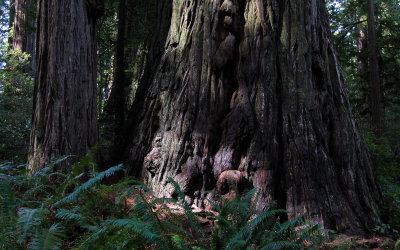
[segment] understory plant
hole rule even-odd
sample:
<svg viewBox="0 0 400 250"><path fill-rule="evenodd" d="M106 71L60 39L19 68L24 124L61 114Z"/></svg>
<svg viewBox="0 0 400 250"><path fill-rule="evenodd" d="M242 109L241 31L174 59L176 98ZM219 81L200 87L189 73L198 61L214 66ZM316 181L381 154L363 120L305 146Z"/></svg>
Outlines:
<svg viewBox="0 0 400 250"><path fill-rule="evenodd" d="M387 137L383 136L378 136L372 132L368 132L366 136L366 141L380 184L385 197L385 202L382 207L382 220L375 229L376 233L387 235L391 237L396 238L400 236L400 165L392 146Z"/></svg>
<svg viewBox="0 0 400 250"><path fill-rule="evenodd" d="M118 165L101 172L96 172L96 165L93 160L93 152L72 165L68 172L55 172L53 167L70 157L64 157L56 160L47 167L30 176L26 172L23 165L16 167L9 163L1 163L0 168L0 249L7 249L184 249L298 249L306 247L311 248L318 246L324 239L324 232L318 224L314 225L300 218L290 221L281 221L279 217L287 211L271 206L262 211L256 209L257 190L255 189L242 196L238 194L232 198L215 201L208 200L214 211L204 211L196 214L186 201L185 196L176 182L170 178L178 198L155 198L144 184L128 177L112 185L107 185L109 177L124 170L123 165Z"/></svg>

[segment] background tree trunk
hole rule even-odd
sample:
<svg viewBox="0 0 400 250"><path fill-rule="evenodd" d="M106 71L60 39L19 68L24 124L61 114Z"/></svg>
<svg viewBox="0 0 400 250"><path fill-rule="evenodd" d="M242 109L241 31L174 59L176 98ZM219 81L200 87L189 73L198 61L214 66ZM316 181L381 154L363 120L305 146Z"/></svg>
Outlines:
<svg viewBox="0 0 400 250"><path fill-rule="evenodd" d="M369 61L370 91L372 118L372 123L377 134L380 135L382 131L383 121L383 110L381 98L380 82L378 60L378 53L376 41L375 21L374 6L374 0L368 0L368 52Z"/></svg>
<svg viewBox="0 0 400 250"><path fill-rule="evenodd" d="M129 150L132 138L129 137L130 133L136 130L138 116L140 116L143 111L144 103L145 102L147 93L154 78L160 61L164 53L164 47L169 31L172 12L173 1L157 0L157 21L154 29L158 32L154 32L150 44L144 72L137 89L132 107L129 111L127 119L124 123L122 128L117 135L117 139L112 148L112 157L111 162L116 164L120 162L121 158L125 158L122 153Z"/></svg>
<svg viewBox="0 0 400 250"><path fill-rule="evenodd" d="M220 0L214 1L184 0L174 0L169 32L160 61L152 71L154 76L143 81L139 89L143 95L142 100L135 100L127 127L131 129L124 156L132 174L142 177L158 196L174 196L174 190L167 178L172 177L182 186L188 200L199 206L204 206L199 199L205 195L205 190L216 189L222 196L235 186L240 190L258 186L260 197L258 205L261 209L275 199L279 206L288 209L290 219L303 214L326 227L350 234L363 234L372 227L377 217L377 204L382 198L364 142L358 132L351 114L344 88L344 83L329 29L328 13L324 2L317 0L296 1L258 0Z"/></svg>
<svg viewBox="0 0 400 250"><path fill-rule="evenodd" d="M9 19L9 26L8 24L10 31L13 28L15 15L15 0L10 0L10 4ZM13 42L13 38L14 37L10 36L8 38L9 49L10 48L12 49Z"/></svg>
<svg viewBox="0 0 400 250"><path fill-rule="evenodd" d="M43 167L54 157L69 155L81 156L87 153L89 149L97 143L98 135L96 96L96 63L95 20L98 15L99 6L92 4L93 1L72 0L61 0L55 1L39 0L38 11L37 75L35 80L34 97L34 106L31 136L31 148L28 158L27 168L33 172Z"/></svg>
<svg viewBox="0 0 400 250"><path fill-rule="evenodd" d="M360 81L363 81L368 82L367 71L367 59L366 54L368 53L364 53L367 46L365 45L367 44L366 39L365 33L363 29L361 28L360 27L357 38L357 49L359 53L358 56L358 66L357 68L360 79Z"/></svg>
<svg viewBox="0 0 400 250"><path fill-rule="evenodd" d="M13 25L14 29L13 38L13 49L21 51L31 55L30 62L30 66L33 70L35 66L35 41L36 37L35 22L35 1L29 0L15 0L15 6L14 23Z"/></svg>
<svg viewBox="0 0 400 250"><path fill-rule="evenodd" d="M129 93L127 90L131 84L130 80L125 77L126 64L125 61L125 50L126 20L126 16L127 6L125 0L120 0L118 10L118 29L116 46L115 61L115 70L112 87L111 93L109 99L107 103L106 110L109 114L114 116L117 124L116 129L118 131L125 119L127 105L126 104L127 97Z"/></svg>

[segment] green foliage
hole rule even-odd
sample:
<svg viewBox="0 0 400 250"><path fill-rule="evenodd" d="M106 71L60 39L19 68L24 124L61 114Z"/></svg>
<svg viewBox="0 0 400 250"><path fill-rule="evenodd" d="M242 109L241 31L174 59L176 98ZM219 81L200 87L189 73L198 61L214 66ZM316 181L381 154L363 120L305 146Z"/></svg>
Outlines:
<svg viewBox="0 0 400 250"><path fill-rule="evenodd" d="M93 161L94 152L92 150L87 156L71 166L70 171L63 173L53 172L57 165L70 157L57 158L47 167L39 171L33 176L27 175L23 167L15 167L8 163L0 164L0 219L0 243L2 249L19 249L25 246L31 249L142 249L148 247L159 249L249 249L256 246L262 249L277 249L310 247L320 242L323 231L318 225L309 224L302 218L281 223L278 216L286 211L270 207L263 211L255 209L256 189L241 197L237 196L231 200L222 200L213 204L218 215L207 212L195 213L185 200L185 196L176 182L169 180L175 188L178 199L162 198L154 198L144 184L128 178L112 185L104 185L108 177L124 169L121 164L99 173L95 172L97 166ZM216 222L211 232L207 231L200 221L201 218Z"/></svg>
<svg viewBox="0 0 400 250"><path fill-rule="evenodd" d="M28 248L34 250L38 249L39 250L49 250L60 249L62 244L62 240L64 236L63 232L63 228L58 224L52 224L49 229L45 228L42 228L36 231L34 235L30 241L29 240Z"/></svg>
<svg viewBox="0 0 400 250"><path fill-rule="evenodd" d="M98 92L98 96L99 114L101 114L104 108L105 102L108 97L110 90L110 86L108 86L112 83L113 75L113 60L115 53L115 48L114 44L116 40L117 34L117 19L115 18L118 7L118 1L110 0L104 1L105 12L102 17L98 20L97 25L99 31L97 35L97 47L99 51L97 61L97 70L98 74L97 79L98 84L97 88Z"/></svg>
<svg viewBox="0 0 400 250"><path fill-rule="evenodd" d="M387 234L391 236L398 236L400 232L400 165L395 156L390 145L389 140L385 137L377 137L373 132L368 132L365 138L372 159L375 166L375 169L381 184L382 189L386 198L384 206L382 208L382 217L384 222L380 222L375 231L382 234Z"/></svg>
<svg viewBox="0 0 400 250"><path fill-rule="evenodd" d="M125 91L129 91L129 97L128 104L132 103L138 84L143 74L147 58L149 45L153 34L156 21L156 0L149 0L145 1L139 0L130 0L126 2L126 24L128 28L125 32L125 66L126 80L131 81L131 86ZM116 18L120 1L109 0L104 1L105 12L98 22L99 31L97 35L98 39L97 45L99 52L97 60L98 82L98 92L99 114L102 114L112 87L115 67L115 57L118 27L118 19Z"/></svg>
<svg viewBox="0 0 400 250"><path fill-rule="evenodd" d="M157 4L157 0L130 0L125 2L126 6L125 10L126 14L125 23L126 27L124 35L124 79L123 96L118 96L118 98L122 98L126 104L124 111L126 115L135 98L137 87L143 76L148 58L149 48L154 33L154 29L156 22ZM97 60L98 84L98 110L100 119L99 124L101 144L107 147L112 147L115 140L116 123L115 122L115 114L106 108L107 105L112 106L113 101L110 97L116 75L116 52L117 46L118 26L118 9L120 1L105 0L105 13L98 21L99 32L97 34L98 39L97 46L99 52ZM106 150L102 156L106 162L108 159L108 153Z"/></svg>
<svg viewBox="0 0 400 250"><path fill-rule="evenodd" d="M400 169L398 164L393 153L388 140L386 137L378 137L372 132L367 132L365 139L370 153L379 176L385 178L389 181L394 182L400 180Z"/></svg>
<svg viewBox="0 0 400 250"><path fill-rule="evenodd" d="M64 156L63 158L57 159L47 167L39 171L33 176L28 175L24 169L12 167L7 163L3 164L0 170L1 177L7 181L4 185L8 184L10 188L1 190L0 197L11 197L10 193L19 197L11 202L4 202L6 204L12 204L14 210L10 210L9 206L3 205L3 200L2 201L1 211L10 211L7 213L12 215L12 211L19 211L13 223L8 223L13 226L1 226L7 229L3 231L15 237L11 247L20 247L23 245L27 245L29 249L59 249L65 241L68 230L68 224L64 225L58 221L58 219L77 220L80 215L70 216L68 218L66 209L55 210L55 203L62 198L72 197L68 195L61 195L66 187L65 183L72 184L66 177L70 177L74 179L78 179L82 177L82 173L72 176L54 172L54 168L59 163L69 158ZM118 166L107 171L96 174L89 181L81 184L77 182L73 184L79 184L77 190L71 193L77 196L85 196L87 192L93 191L100 181L104 178L110 175L111 171L116 171L122 167ZM80 161L72 166L72 173L76 173L77 169L82 169L83 173L86 167L96 164L87 160L91 158L92 151ZM84 219L81 218L80 222L83 224ZM7 216L11 219L6 221L11 221L12 216ZM92 221L88 220L84 222L90 223ZM3 199L6 201L10 199ZM3 245L7 244L6 241Z"/></svg>
<svg viewBox="0 0 400 250"><path fill-rule="evenodd" d="M9 182L2 176L0 178L0 191L1 189L0 198L0 249L11 249L16 239L13 233L15 226L17 217L16 212L16 198L12 189ZM3 167L6 165L3 162L0 166Z"/></svg>
<svg viewBox="0 0 400 250"><path fill-rule="evenodd" d="M330 15L332 32L334 36L335 44L342 67L346 84L347 91L352 108L362 132L364 132L367 145L386 200L382 210L382 222L375 228L376 232L393 236L398 236L400 229L400 118L400 87L398 83L400 79L399 71L400 67L400 24L398 16L400 16L400 0L375 0L375 17L378 54L382 96L385 113L385 122L381 137L372 133L371 119L369 75L368 66L368 44L367 11L366 1L346 0L327 0Z"/></svg>
<svg viewBox="0 0 400 250"><path fill-rule="evenodd" d="M29 74L23 72L28 66L29 55L18 51L7 50L3 47L0 52L4 57L4 62L0 61L0 64L4 64L5 68L0 68L0 155L0 160L12 160L15 162L24 162L28 151L30 123L32 108L33 82L33 77Z"/></svg>
<svg viewBox="0 0 400 250"><path fill-rule="evenodd" d="M305 241L308 243L307 247L311 248L319 245L324 239L322 232L324 232L318 224L314 225L305 221L303 217L281 223L279 217L287 211L279 209L273 209L273 206L267 207L264 211L260 211L255 208L254 196L256 192L255 188L242 197L236 196L231 200L224 200L222 206L218 206L215 202L209 201L219 213L215 218L217 222L217 226L211 235L211 242L213 249L248 249L252 246L256 246L261 249L287 249L285 248L297 249L304 248Z"/></svg>
<svg viewBox="0 0 400 250"><path fill-rule="evenodd" d="M370 122L370 93L368 63L368 45L367 10L366 1L361 2L356 0L329 0L327 2L330 15L331 26L334 37L336 47L343 71L348 95L353 108L353 112L356 116L360 125L366 130L371 130ZM396 0L379 0L375 1L375 17L377 42L377 46L379 54L379 64L383 104L387 112L385 116L397 114L397 122L399 121L398 112L393 112L399 107L400 85L396 83L400 82L400 75L397 73L400 68L400 23L398 17L400 14L400 1ZM386 121L388 127L395 126L391 118Z"/></svg>
<svg viewBox="0 0 400 250"><path fill-rule="evenodd" d="M237 197L230 201L226 200L219 206L211 201L219 213L216 217L211 214L194 214L184 199L183 193L175 181L170 179L178 195L179 199L156 199L149 201L147 198L148 192L136 191L137 199L135 205L132 207L130 217L125 219L110 219L103 222L99 230L93 233L80 245L79 249L99 248L103 249L129 247L142 248L149 245L156 246L157 249L247 249L254 245L262 249L277 249L294 248L299 249L304 247L306 242L308 247L312 247L321 243L323 230L318 226L307 223L301 218L281 224L277 215L287 211L269 208L265 211L256 211L253 199L256 189L241 198ZM211 233L207 235L200 224L198 216L206 216L218 223ZM178 211L170 208L165 204L173 204L178 207ZM140 190L145 190L144 186L139 185ZM153 207L160 207L155 211Z"/></svg>
<svg viewBox="0 0 400 250"><path fill-rule="evenodd" d="M10 5L10 2L5 0L0 0L0 41L5 41L8 37L9 30L10 24L10 17L14 16L13 15L13 10Z"/></svg>
<svg viewBox="0 0 400 250"><path fill-rule="evenodd" d="M106 177L112 176L112 175L118 171L122 170L122 164L120 164L105 171L93 176L93 177L83 184L81 185L77 188L70 194L57 202L53 205L57 206L68 203L70 203L74 202L86 191L93 188L96 184L98 184Z"/></svg>

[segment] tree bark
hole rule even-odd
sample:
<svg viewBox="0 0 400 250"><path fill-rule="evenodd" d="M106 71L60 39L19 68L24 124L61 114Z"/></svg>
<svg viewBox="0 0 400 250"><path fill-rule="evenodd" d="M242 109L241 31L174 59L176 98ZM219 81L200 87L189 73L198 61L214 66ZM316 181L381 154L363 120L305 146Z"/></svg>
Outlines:
<svg viewBox="0 0 400 250"><path fill-rule="evenodd" d="M376 40L375 20L374 7L374 0L368 0L368 42L369 72L369 76L371 99L372 123L377 134L380 135L382 132L383 121L384 119L382 103L381 98L380 81L378 61L378 54Z"/></svg>
<svg viewBox="0 0 400 250"><path fill-rule="evenodd" d="M188 200L199 206L204 206L200 198L206 196L205 191L214 189L223 195L233 188L243 189L257 187L260 195L258 207L263 208L275 199L279 206L287 209L290 218L305 214L309 219L323 223L324 227L351 234L364 234L374 225L377 218L377 205L382 198L364 142L358 132L350 111L342 77L329 29L328 13L324 2L316 0L295 1L285 0L215 0L174 0L170 24L161 59L152 70L150 76L140 84L139 90L144 96L134 102L127 128L130 128L124 158L131 174L141 176L157 196L174 196L174 190L167 177L171 177L182 186Z"/></svg>
<svg viewBox="0 0 400 250"><path fill-rule="evenodd" d="M11 30L13 28L15 15L15 2L14 0L10 0L9 21L9 30ZM13 42L13 38L14 37L10 36L8 38L8 43L9 49L12 49Z"/></svg>
<svg viewBox="0 0 400 250"><path fill-rule="evenodd" d="M155 0L150 0L144 3L139 0L134 0L130 1L120 0L118 11L118 30L116 46L115 61L115 70L110 98L108 99L105 111L109 114L109 117L114 117L116 122L116 135L118 135L126 119L137 89L137 86L143 76L150 42L152 37L145 34L146 30L152 28L150 25L153 20Z"/></svg>
<svg viewBox="0 0 400 250"><path fill-rule="evenodd" d="M35 24L35 20L34 1L30 0L15 0L15 8L14 21L13 28L14 26L13 40L13 49L21 51L31 55L30 61L30 68L34 69L35 65L35 41L36 37Z"/></svg>
<svg viewBox="0 0 400 250"><path fill-rule="evenodd" d="M135 130L134 126L137 126L137 118L143 111L144 103L146 99L147 92L155 76L154 72L158 71L158 66L164 53L164 46L168 35L172 12L172 1L157 0L157 21L155 27L156 32L154 32L150 44L144 72L139 84L138 85L133 103L129 111L127 119L124 123L121 130L117 135L117 139L114 144L112 150L112 156L111 163L117 164L124 158L123 153L124 151L128 151L131 143L129 136L130 133Z"/></svg>
<svg viewBox="0 0 400 250"><path fill-rule="evenodd" d="M31 148L28 158L27 169L33 172L44 167L54 157L59 157L65 155L74 155L79 157L87 153L89 149L97 143L98 135L96 96L96 36L95 21L102 9L91 1L73 0L59 0L55 1L39 0L38 9L37 75L35 79L34 94L34 105L31 135Z"/></svg>
<svg viewBox="0 0 400 250"><path fill-rule="evenodd" d="M125 116L127 112L126 107L126 102L128 93L127 89L129 88L130 82L125 76L126 65L125 60L125 49L126 21L126 10L127 6L125 0L120 0L118 10L118 29L116 46L115 61L115 68L114 79L111 92L110 97L107 103L106 110L109 114L114 116L117 124L116 128L117 132L125 119Z"/></svg>
<svg viewBox="0 0 400 250"><path fill-rule="evenodd" d="M358 68L357 66L358 73L360 77L360 80L364 82L364 81L367 82L367 71L366 66L367 68L367 62L366 64L367 59L366 56L363 55L368 53L364 53L366 46L366 42L365 38L366 38L364 30L361 28L360 28L356 39L357 43L358 57Z"/></svg>

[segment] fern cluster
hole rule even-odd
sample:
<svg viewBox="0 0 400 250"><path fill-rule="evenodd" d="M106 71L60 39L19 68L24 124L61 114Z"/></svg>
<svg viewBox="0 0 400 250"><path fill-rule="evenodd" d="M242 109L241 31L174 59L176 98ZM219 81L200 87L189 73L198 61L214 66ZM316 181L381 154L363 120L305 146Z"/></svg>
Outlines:
<svg viewBox="0 0 400 250"><path fill-rule="evenodd" d="M216 203L209 200L216 212L195 213L185 200L185 196L177 183L170 179L178 195L176 199L154 198L144 184L129 178L112 185L103 184L105 179L119 171L123 171L123 166L119 165L102 172L97 172L93 159L91 152L77 163L73 164L69 172L54 172L54 167L69 157L59 158L33 176L26 174L23 166L15 167L8 163L0 164L0 249L141 249L146 248L161 249L297 249L318 245L323 236L323 230L317 225L308 224L302 217L292 221L280 222L279 215L287 212L270 207L263 211L257 211L255 204L257 193L255 189L241 197L237 195L232 199L223 199ZM207 230L203 224L204 220L215 223L211 230Z"/></svg>
<svg viewBox="0 0 400 250"><path fill-rule="evenodd" d="M0 166L1 173L0 174L0 249L10 249L12 246L14 241L16 240L13 233L15 226L17 218L16 209L16 198L11 186L8 180L8 174L4 173L9 166L7 163L2 163Z"/></svg>

